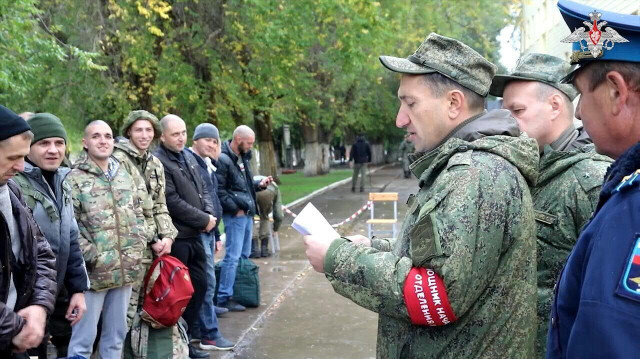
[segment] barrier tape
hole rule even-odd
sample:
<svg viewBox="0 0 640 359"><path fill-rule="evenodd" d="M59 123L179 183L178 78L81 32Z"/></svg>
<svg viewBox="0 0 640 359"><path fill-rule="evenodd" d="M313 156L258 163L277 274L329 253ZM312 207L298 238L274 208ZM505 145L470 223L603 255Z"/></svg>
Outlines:
<svg viewBox="0 0 640 359"><path fill-rule="evenodd" d="M336 228L345 224L355 219L356 218L366 210L370 210L370 209L372 202L370 201L366 201L368 202L364 205L353 214L341 222L337 224L333 224L332 227ZM283 205L282 209L288 214L295 218L298 216Z"/></svg>

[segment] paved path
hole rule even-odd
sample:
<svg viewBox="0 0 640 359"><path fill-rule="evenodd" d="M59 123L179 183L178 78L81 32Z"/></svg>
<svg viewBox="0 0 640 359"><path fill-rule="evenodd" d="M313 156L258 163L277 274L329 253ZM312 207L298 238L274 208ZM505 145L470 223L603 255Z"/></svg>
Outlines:
<svg viewBox="0 0 640 359"><path fill-rule="evenodd" d="M305 257L301 236L289 226L293 218L287 216L280 231L281 252L274 257L257 259L256 263L260 266L261 296L262 306L239 313L229 313L220 318L220 328L224 336L239 343L233 352L212 352L211 358L275 358L279 359L296 358L349 358L358 359L375 358L377 315L336 294L323 275L313 271ZM401 221L409 194L417 190L416 178L403 179L401 167L386 167L373 173L370 186L368 181L364 193L350 192L350 183L337 187L310 200L332 224L342 221L366 203L368 192L380 191L399 192L398 212ZM344 235L360 233L366 235L366 219L370 212L364 212L361 217L339 228L338 232ZM376 207L376 215L393 216L391 207ZM290 209L297 214L307 202ZM221 260L223 253L219 253L216 260Z"/></svg>

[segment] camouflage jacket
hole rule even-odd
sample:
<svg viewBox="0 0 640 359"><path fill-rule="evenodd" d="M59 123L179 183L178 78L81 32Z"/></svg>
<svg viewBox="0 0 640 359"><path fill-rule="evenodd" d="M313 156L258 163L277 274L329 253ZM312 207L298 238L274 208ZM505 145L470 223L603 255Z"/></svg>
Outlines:
<svg viewBox="0 0 640 359"><path fill-rule="evenodd" d="M145 219L147 232L146 236L148 243L155 237L161 239L166 237L175 239L177 235L177 231L173 224L167 208L165 196L165 185L164 168L160 160L148 151L145 155L140 155L136 148L127 140L121 140L115 145L115 149L113 155L133 178L135 184L138 190L138 195L142 202L142 208ZM151 252L149 245L145 253L145 259L152 259Z"/></svg>
<svg viewBox="0 0 640 359"><path fill-rule="evenodd" d="M404 158L404 157L409 155L414 152L414 145L410 141L404 140L400 144L399 148L400 156Z"/></svg>
<svg viewBox="0 0 640 359"><path fill-rule="evenodd" d="M409 207L398 239L373 239L371 247L354 244L345 239L334 240L329 249L324 262L325 273L336 292L379 314L377 358L532 358L535 332L535 289L536 261L533 206L527 183L535 184L538 150L536 142L520 132L514 119L505 110L497 110L466 121L436 149L426 154L416 154L410 170L419 178L419 192L408 201ZM413 268L427 268L434 271L441 279L456 320L443 326L421 326L412 324L406 304L403 288Z"/></svg>
<svg viewBox="0 0 640 359"><path fill-rule="evenodd" d="M538 333L536 343L537 357L544 357L553 290L556 281L568 256L575 244L581 229L590 218L596 206L606 170L612 162L610 158L596 153L593 145L589 144L567 151L555 151L547 147L540 161L538 181L532 191L534 204L537 234L537 249L538 273L537 288L538 302L537 307L538 323Z"/></svg>
<svg viewBox="0 0 640 359"><path fill-rule="evenodd" d="M262 230L269 222L269 214L272 213L273 223L273 230L277 233L284 218L284 214L282 208L280 188L275 182L272 182L262 191L257 192L257 202L260 214L260 238L263 238L268 235L268 230Z"/></svg>
<svg viewBox="0 0 640 359"><path fill-rule="evenodd" d="M130 174L122 168L117 168L114 177L109 181L102 170L94 162L89 159L85 152L75 164L67 179L72 188L74 209L79 229L78 239L88 270L92 290L104 290L134 283L141 280L143 276L141 262L146 242L144 218L136 188ZM114 163L119 167L119 163L114 158Z"/></svg>

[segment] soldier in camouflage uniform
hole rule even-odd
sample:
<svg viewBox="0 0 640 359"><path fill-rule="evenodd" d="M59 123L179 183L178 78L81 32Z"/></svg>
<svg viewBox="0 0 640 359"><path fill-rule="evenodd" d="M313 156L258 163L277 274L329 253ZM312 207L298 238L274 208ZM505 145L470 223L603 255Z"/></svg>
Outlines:
<svg viewBox="0 0 640 359"><path fill-rule="evenodd" d="M538 179L532 190L537 231L538 293L537 313L538 319L538 331L536 341L536 357L545 357L548 322L553 288L564 264L576 241L580 231L590 218L595 208L605 173L612 160L605 156L597 154L589 137L582 127L576 128L573 123L573 99L579 94L573 85L559 82L570 71L571 65L558 57L535 53L522 56L512 74L495 76L489 94L503 98L503 107L510 110L524 132L537 140L541 156Z"/></svg>
<svg viewBox="0 0 640 359"><path fill-rule="evenodd" d="M260 253L259 257L269 257L270 255L268 247L269 240L271 236L278 235L274 232L278 232L284 216L282 209L281 196L279 187L275 182L271 182L265 190L256 193L260 219L259 228ZM272 213L273 223L273 234L272 232L269 214ZM262 180L265 176L254 176L254 180ZM275 251L276 247L271 249Z"/></svg>
<svg viewBox="0 0 640 359"><path fill-rule="evenodd" d="M538 153L535 141L521 134L514 118L506 110L484 111L483 106L496 67L472 49L458 41L431 33L414 54L406 59L384 56L379 59L387 69L403 74L398 94L401 103L395 125L406 130L416 149L410 169L419 179L419 192L408 200L409 208L398 239L369 239L362 236L334 239L305 236L306 253L315 269L324 273L336 292L379 314L377 356L383 358L532 358L535 329L535 241L533 208L528 185L535 183Z"/></svg>
<svg viewBox="0 0 640 359"><path fill-rule="evenodd" d="M141 200L143 213L145 218L147 245L142 261L144 274L153 260L153 255L158 256L171 253L171 246L177 233L166 207L165 192L164 167L158 158L153 155L149 150L154 139L158 138L161 133L157 117L145 110L137 110L129 113L122 126L120 132L124 139L115 144L114 156L132 177L138 189L138 194ZM153 340L166 337L169 341L166 346L160 346L156 344L156 348L165 347L168 353L157 352L157 356L147 355L148 359L171 357L171 335L175 328L165 328L157 329L149 328ZM127 315L128 324L130 328L135 315L138 311L138 304L142 302L143 296L141 292L142 281L132 286L132 294ZM179 335L173 337L173 346L186 346L186 342L181 343ZM125 353L129 353L130 348L128 339L125 348ZM167 332L166 335L157 333L160 331ZM147 325L137 321L138 325Z"/></svg>
<svg viewBox="0 0 640 359"><path fill-rule="evenodd" d="M407 134L400 145L399 150L403 166L403 172L405 178L409 178L411 174L409 167L410 163L409 155L414 152L414 147L412 143L408 139L408 134Z"/></svg>
<svg viewBox="0 0 640 359"><path fill-rule="evenodd" d="M112 155L114 143L111 128L104 121L94 121L86 127L83 139L84 152L67 178L72 190L74 209L79 229L78 239L89 274L90 290L85 293L87 311L81 320L73 326L68 352L69 357L89 358L96 335L98 320L103 316L99 353L101 358L119 358L127 331L126 314L133 284L138 283L143 275L141 262L146 243L144 218L139 196L131 176Z"/></svg>

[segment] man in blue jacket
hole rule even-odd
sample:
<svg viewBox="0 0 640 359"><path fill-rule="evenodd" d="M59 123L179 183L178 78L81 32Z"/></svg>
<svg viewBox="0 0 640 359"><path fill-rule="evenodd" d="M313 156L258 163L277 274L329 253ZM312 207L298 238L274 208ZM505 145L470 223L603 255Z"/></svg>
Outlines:
<svg viewBox="0 0 640 359"><path fill-rule="evenodd" d="M218 168L216 175L219 184L218 193L223 210L223 218L226 236L225 248L226 252L223 260L219 279L220 283L217 296L218 306L227 308L231 311L243 311L247 308L232 300L233 289L239 257L248 258L250 254L253 224L253 216L259 213L256 204L256 190L264 189L273 179L269 176L259 182L253 180L250 168L251 150L255 141L255 132L246 125L240 125L233 131L233 139L222 143L222 152L218 161Z"/></svg>
<svg viewBox="0 0 640 359"><path fill-rule="evenodd" d="M84 293L89 287L88 278L82 253L78 243L78 226L75 219L70 187L64 180L70 169L61 166L65 153L67 142L67 135L64 127L59 118L49 113L39 113L32 116L28 121L34 135L23 173L18 174L14 179L20 186L23 192L23 197L30 208L36 221L50 245L56 257L57 281L57 294L56 305L48 323L48 331L52 336L52 341L57 350L57 357L66 357L67 349L71 335L71 326L81 319L86 309ZM38 348L37 354L40 359L47 359L47 336Z"/></svg>
<svg viewBox="0 0 640 359"><path fill-rule="evenodd" d="M550 328L547 343L547 358L635 358L640 352L640 253L640 121L640 43L640 22L638 16L623 15L594 9L570 1L560 0L558 6L572 34L563 41L575 42L571 60L580 66L564 79L574 84L582 95L576 110L576 117L581 119L598 152L616 160L607 173L594 214L583 230L559 278L551 311Z"/></svg>

